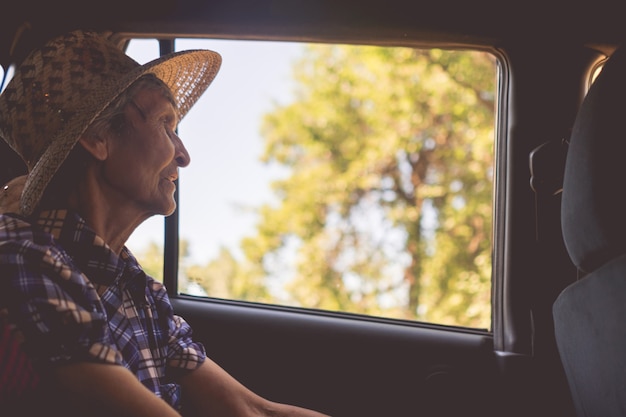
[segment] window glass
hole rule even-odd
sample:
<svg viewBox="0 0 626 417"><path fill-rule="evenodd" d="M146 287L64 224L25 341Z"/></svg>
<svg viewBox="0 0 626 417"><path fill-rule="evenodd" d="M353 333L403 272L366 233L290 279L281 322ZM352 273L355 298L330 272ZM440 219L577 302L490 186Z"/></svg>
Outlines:
<svg viewBox="0 0 626 417"><path fill-rule="evenodd" d="M207 48L223 54L223 68L211 87L181 123L178 131L192 157L190 166L180 170L179 196L181 250L178 292L188 294L487 329L491 327L491 280L493 159L496 92L496 60L485 52L280 42L197 40L176 41L176 50ZM162 244L144 239L137 249L145 265Z"/></svg>

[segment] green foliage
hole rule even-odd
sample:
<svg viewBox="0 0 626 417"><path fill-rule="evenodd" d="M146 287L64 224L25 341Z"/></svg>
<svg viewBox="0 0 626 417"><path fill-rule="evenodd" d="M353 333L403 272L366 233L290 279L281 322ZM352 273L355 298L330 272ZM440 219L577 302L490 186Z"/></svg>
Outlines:
<svg viewBox="0 0 626 417"><path fill-rule="evenodd" d="M295 305L488 328L490 320L492 154L494 117L495 65L493 58L484 53L394 48L339 46L310 46L294 73L299 85L296 102L276 109L265 117L262 131L266 141L264 160L288 166L293 175L274 184L274 191L282 198L280 207L262 206L257 236L248 238L242 245L250 261L262 263L269 255L284 250L288 242L297 241L293 264L296 272L287 285Z"/></svg>
<svg viewBox="0 0 626 417"><path fill-rule="evenodd" d="M190 262L189 257L189 243L185 240L181 240L179 252L180 271L179 278L179 288L182 293L188 293L194 295L207 295L218 298L250 300L262 302L271 302L275 301L268 293L262 269L257 265L237 261L226 248L221 248L218 257L203 265ZM159 281L163 282L163 247L151 241L146 248L135 255L146 273Z"/></svg>
<svg viewBox="0 0 626 417"><path fill-rule="evenodd" d="M251 300L262 302L273 302L265 285L263 272L261 268L250 263L238 262L226 248L221 248L218 257L203 266L197 265L191 265L184 267L183 272L188 281L197 284L205 290L206 294L217 298Z"/></svg>
<svg viewBox="0 0 626 417"><path fill-rule="evenodd" d="M163 247L154 242L150 242L143 250L135 254L145 273L149 275L158 281L163 282Z"/></svg>

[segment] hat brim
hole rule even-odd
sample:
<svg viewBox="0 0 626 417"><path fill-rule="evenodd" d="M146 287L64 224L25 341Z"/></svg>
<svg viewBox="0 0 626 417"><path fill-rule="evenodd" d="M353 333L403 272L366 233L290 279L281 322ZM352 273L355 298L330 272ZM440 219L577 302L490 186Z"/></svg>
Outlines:
<svg viewBox="0 0 626 417"><path fill-rule="evenodd" d="M164 56L137 67L97 94L86 97L80 108L64 128L57 133L49 146L29 173L21 198L20 207L22 214L29 215L35 210L51 180L87 128L102 111L135 81L145 74L153 74L163 81L171 90L177 102L181 120L208 87L216 76L221 65L221 57L218 53L208 50L189 50L174 53Z"/></svg>

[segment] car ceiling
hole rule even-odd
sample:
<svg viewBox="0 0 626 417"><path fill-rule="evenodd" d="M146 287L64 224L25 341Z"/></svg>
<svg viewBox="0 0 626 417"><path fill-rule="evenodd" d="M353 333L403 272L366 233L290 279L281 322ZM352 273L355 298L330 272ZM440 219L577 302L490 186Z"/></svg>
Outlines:
<svg viewBox="0 0 626 417"><path fill-rule="evenodd" d="M200 36L208 34L216 37L287 38L294 40L317 40L407 44L422 42L455 45L491 45L530 42L545 45L584 44L609 51L625 37L626 31L621 11L624 1L548 1L442 0L430 1L386 0L382 1L364 0L164 0L109 0L96 3L78 0L43 1L37 0L11 0L10 8L3 7L0 16L0 64L16 63L35 45L52 36L77 28L126 33L136 35Z"/></svg>

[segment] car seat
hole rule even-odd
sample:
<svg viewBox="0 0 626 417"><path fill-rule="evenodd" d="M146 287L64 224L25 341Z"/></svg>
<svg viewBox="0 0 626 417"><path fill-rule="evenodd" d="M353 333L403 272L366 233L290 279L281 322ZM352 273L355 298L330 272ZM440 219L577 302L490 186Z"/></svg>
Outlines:
<svg viewBox="0 0 626 417"><path fill-rule="evenodd" d="M561 211L562 232L566 248L579 273L579 279L564 289L553 305L555 333L558 348L578 416L608 417L615 416L626 416L626 197L626 135L623 128L626 121L626 49L620 47L609 59L584 99L573 127L565 167Z"/></svg>

